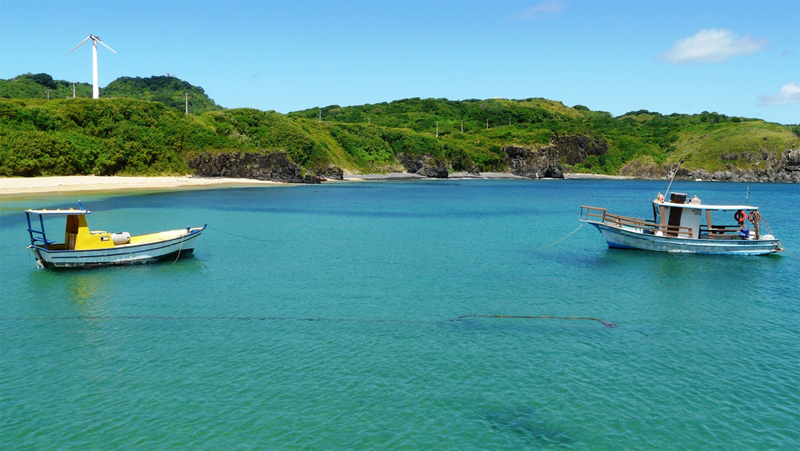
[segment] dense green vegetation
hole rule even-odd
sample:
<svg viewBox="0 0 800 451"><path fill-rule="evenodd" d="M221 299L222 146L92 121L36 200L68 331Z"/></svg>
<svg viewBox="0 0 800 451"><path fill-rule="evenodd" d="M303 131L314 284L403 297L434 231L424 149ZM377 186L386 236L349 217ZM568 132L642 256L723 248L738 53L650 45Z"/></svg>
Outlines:
<svg viewBox="0 0 800 451"><path fill-rule="evenodd" d="M283 115L244 109L209 112L198 115L188 115L160 103L120 98L116 99L21 100L0 100L0 175L13 176L92 174L102 175L125 174L189 174L188 159L203 151L223 151L286 150L300 164L312 163L316 143Z"/></svg>
<svg viewBox="0 0 800 451"><path fill-rule="evenodd" d="M48 74L41 73L39 74L26 74L20 75L10 80L4 80L0 79L0 98L52 99L73 98L73 83L63 80L55 80ZM88 98L92 98L92 85L87 83L74 83L75 91L75 97Z"/></svg>
<svg viewBox="0 0 800 451"><path fill-rule="evenodd" d="M386 103L346 107L330 106L283 114L246 109L221 109L202 90L174 77L119 78L102 90L102 99L91 99L91 85L76 84L76 98L72 100L72 84L43 74L24 74L12 80L0 80L0 175L15 176L87 174L181 174L190 172L188 161L201 152L284 150L294 162L312 171L334 164L349 172L383 172L401 170L396 154L429 154L457 171L474 167L481 171L498 171L508 168L502 148L510 144L543 149L560 137L579 135L607 144L608 152L574 161L560 161L569 171L618 174L622 168L673 163L682 158L687 169L723 170L730 167L748 169L766 157L774 158L784 150L800 148L800 125L789 126L707 112L697 115L668 115L642 110L617 117L579 105L570 108L559 102L535 98L520 100L495 99L458 101L413 98ZM185 93L189 93L190 114L184 114Z"/></svg>
<svg viewBox="0 0 800 451"><path fill-rule="evenodd" d="M189 111L195 113L223 109L205 94L203 88L194 86L187 82L174 77L166 76L155 76L147 78L135 77L122 77L115 80L100 90L102 98L111 98L120 97L160 102L169 107L184 111L188 99ZM48 74L24 74L9 80L0 80L0 98L53 99L73 98L73 83L63 80L55 80ZM92 98L92 85L88 83L74 83L75 91L74 98Z"/></svg>
<svg viewBox="0 0 800 451"><path fill-rule="evenodd" d="M171 76L154 76L148 78L134 77L121 77L113 81L100 92L103 97L121 97L160 102L169 107L185 111L187 101L189 111L195 113L223 109L205 94L203 88L194 86L187 82Z"/></svg>
<svg viewBox="0 0 800 451"><path fill-rule="evenodd" d="M568 169L578 172L617 174L625 165L645 162L661 165L684 158L686 169L720 170L731 164L746 170L750 164L745 157L737 160L723 159L723 155L765 152L773 156L783 150L800 146L800 126L789 126L707 112L696 115L673 114L668 116L645 110L633 111L615 119L610 113L590 110L581 104L570 109L561 103L544 99L509 100L503 99L452 101L445 99L424 99L414 98L387 103L347 107L331 106L289 113L289 117L349 124L363 124L413 131L426 136L438 136L429 152L442 151L456 170L474 164L482 170L502 170L502 146L513 144L535 147L547 146L554 136L583 135L608 142L609 150L605 155L591 156L580 162L562 162Z"/></svg>

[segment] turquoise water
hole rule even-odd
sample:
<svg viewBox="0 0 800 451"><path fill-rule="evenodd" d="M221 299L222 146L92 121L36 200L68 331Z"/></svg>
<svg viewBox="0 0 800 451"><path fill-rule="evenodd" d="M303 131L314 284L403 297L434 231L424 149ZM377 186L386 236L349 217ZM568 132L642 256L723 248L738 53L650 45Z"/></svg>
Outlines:
<svg viewBox="0 0 800 451"><path fill-rule="evenodd" d="M666 183L642 181L469 181L363 182L359 183L126 194L45 195L0 201L0 443L2 449L599 449L797 449L800 445L800 256L800 185L751 184L750 202L757 205L791 255L760 257L688 256L608 249L598 231L577 221L581 204L607 207L623 215L648 216L651 200ZM181 261L128 267L65 271L38 270L28 253L23 208L71 207L79 197L93 213L89 218L92 229L140 233L209 223L194 255ZM672 190L696 194L707 203L744 202L747 184L675 182ZM461 315L589 317L619 325L611 328L592 320L466 317Z"/></svg>

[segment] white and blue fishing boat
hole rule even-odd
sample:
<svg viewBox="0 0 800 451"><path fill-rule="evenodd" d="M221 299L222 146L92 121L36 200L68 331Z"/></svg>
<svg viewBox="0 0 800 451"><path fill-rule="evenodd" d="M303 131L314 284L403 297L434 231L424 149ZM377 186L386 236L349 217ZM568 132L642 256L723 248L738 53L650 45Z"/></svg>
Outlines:
<svg viewBox="0 0 800 451"><path fill-rule="evenodd" d="M33 210L25 210L31 243L28 247L33 254L40 268L54 268L90 267L146 263L164 259L177 259L192 253L205 226L199 227L190 227L141 235L131 236L129 232L111 233L104 231L90 231L85 217L91 213L79 203L79 209ZM48 237L45 228L45 218L62 217L66 218L63 242L57 242Z"/></svg>
<svg viewBox="0 0 800 451"><path fill-rule="evenodd" d="M631 249L677 253L752 255L764 255L783 251L779 240L772 235L771 230L756 206L744 205L704 205L696 195L687 201L687 194L673 192L667 201L661 193L652 201L653 220L611 214L604 208L581 205L581 220L594 226L601 232L610 248Z"/></svg>

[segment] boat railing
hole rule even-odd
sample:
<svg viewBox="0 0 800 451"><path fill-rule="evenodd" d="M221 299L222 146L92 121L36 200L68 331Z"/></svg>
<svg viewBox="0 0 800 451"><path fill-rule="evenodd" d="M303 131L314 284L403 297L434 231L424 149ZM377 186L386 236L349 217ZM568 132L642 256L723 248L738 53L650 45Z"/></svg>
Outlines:
<svg viewBox="0 0 800 451"><path fill-rule="evenodd" d="M717 225L710 227L701 224L700 233L701 238L725 240L734 239L738 239L741 226L739 225Z"/></svg>
<svg viewBox="0 0 800 451"><path fill-rule="evenodd" d="M30 213L29 215L26 211L26 215L28 224L27 232L28 230L30 237L31 245L35 247L44 247L45 249L49 249L49 246L54 243L53 241L48 239L45 232L43 220L42 216L38 214L40 230L33 228L33 224L31 221Z"/></svg>
<svg viewBox="0 0 800 451"><path fill-rule="evenodd" d="M581 205L581 219L587 221L593 221L609 225L620 228L627 228L638 229L643 233L656 235L677 236L682 234L689 238L694 238L692 227L681 226L665 225L649 220L638 218L619 215L608 213L607 209L599 207L594 207Z"/></svg>

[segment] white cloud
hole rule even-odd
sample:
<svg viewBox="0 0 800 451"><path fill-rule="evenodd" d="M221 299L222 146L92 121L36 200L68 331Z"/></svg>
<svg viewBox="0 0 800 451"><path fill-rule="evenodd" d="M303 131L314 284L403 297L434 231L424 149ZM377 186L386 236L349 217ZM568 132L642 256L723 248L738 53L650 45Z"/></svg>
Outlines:
<svg viewBox="0 0 800 451"><path fill-rule="evenodd" d="M767 45L767 41L763 39L758 40L749 36L740 37L730 30L708 29L703 29L694 36L677 41L669 50L658 55L656 58L672 64L695 63L711 63L720 62L733 57L759 52Z"/></svg>
<svg viewBox="0 0 800 451"><path fill-rule="evenodd" d="M777 106L800 103L800 85L792 82L781 87L780 93L767 94L759 96L759 106Z"/></svg>
<svg viewBox="0 0 800 451"><path fill-rule="evenodd" d="M562 2L550 0L545 0L539 4L529 7L523 12L517 15L512 16L508 18L508 21L521 21L525 22L544 17L563 11L564 6Z"/></svg>

